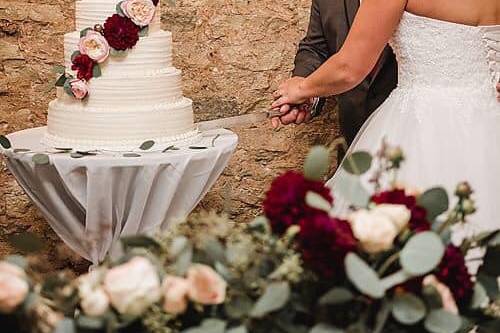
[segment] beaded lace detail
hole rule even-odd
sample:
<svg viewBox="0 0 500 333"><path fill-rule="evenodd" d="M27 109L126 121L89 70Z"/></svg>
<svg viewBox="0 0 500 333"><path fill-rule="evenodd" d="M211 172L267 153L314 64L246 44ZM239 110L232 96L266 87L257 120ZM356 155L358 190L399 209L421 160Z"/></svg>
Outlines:
<svg viewBox="0 0 500 333"><path fill-rule="evenodd" d="M483 39L486 44L487 50L488 51L487 56L488 64L490 68L493 83L497 84L500 80L500 26L493 26L489 27L485 26L481 27L483 34Z"/></svg>

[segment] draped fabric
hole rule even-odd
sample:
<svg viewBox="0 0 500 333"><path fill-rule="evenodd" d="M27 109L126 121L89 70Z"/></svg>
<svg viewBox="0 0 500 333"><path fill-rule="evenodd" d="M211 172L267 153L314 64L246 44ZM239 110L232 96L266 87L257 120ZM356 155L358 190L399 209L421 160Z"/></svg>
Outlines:
<svg viewBox="0 0 500 333"><path fill-rule="evenodd" d="M4 151L9 169L58 235L77 253L95 264L103 260L110 250L117 251L120 237L142 233L150 233L167 228L172 221L184 217L192 211L213 185L226 166L237 145L237 136L228 130L216 130L205 133L202 142L198 144L209 148L196 150L183 147L177 151L170 150L164 153L158 152L140 152L141 157L124 157L120 154L109 152L98 155L75 159L66 154L50 154L50 165L35 165L32 161L33 153ZM37 128L19 132L9 135L13 148L25 148L35 152L47 150L39 143L45 128ZM212 141L218 133L220 135L211 147Z"/></svg>

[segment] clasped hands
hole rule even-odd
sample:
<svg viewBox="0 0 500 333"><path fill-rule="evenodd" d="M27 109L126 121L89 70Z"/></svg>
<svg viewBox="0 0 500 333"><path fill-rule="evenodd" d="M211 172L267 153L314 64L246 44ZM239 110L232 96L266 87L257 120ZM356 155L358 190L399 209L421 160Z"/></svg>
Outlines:
<svg viewBox="0 0 500 333"><path fill-rule="evenodd" d="M273 128L278 128L280 124L287 125L292 123L299 124L309 121L312 117L311 113L311 109L313 105L313 99L305 95L303 85L306 78L298 77L293 77L283 82L273 94L274 101L271 106L273 110L279 110L282 114L281 116L272 118L271 121Z"/></svg>

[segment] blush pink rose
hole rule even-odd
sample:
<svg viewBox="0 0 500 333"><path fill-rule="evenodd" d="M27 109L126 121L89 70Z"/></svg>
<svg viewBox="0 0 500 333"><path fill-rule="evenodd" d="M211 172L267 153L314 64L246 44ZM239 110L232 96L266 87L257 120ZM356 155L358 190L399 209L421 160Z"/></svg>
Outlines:
<svg viewBox="0 0 500 333"><path fill-rule="evenodd" d="M423 283L424 286L430 286L434 287L440 296L442 303L443 309L451 313L459 315L458 307L451 291L446 285L442 283L433 275L429 275L424 278Z"/></svg>
<svg viewBox="0 0 500 333"><path fill-rule="evenodd" d="M121 3L121 8L125 15L129 18L137 25L141 27L148 26L152 21L155 15L156 7L151 0L126 0Z"/></svg>
<svg viewBox="0 0 500 333"><path fill-rule="evenodd" d="M79 41L78 47L81 54L87 55L93 60L99 63L103 62L109 57L110 51L110 47L107 41L104 36L99 33L95 31L88 31L86 36L82 37Z"/></svg>
<svg viewBox="0 0 500 333"><path fill-rule="evenodd" d="M191 300L198 303L206 305L211 305L220 304L224 302L226 295L227 282L210 267L205 265L197 264L190 267L187 273L187 278L190 287L188 296Z"/></svg>
<svg viewBox="0 0 500 333"><path fill-rule="evenodd" d="M76 99L84 99L88 94L88 86L86 82L86 81L78 79L74 79L70 81L70 83L71 91Z"/></svg>
<svg viewBox="0 0 500 333"><path fill-rule="evenodd" d="M9 314L13 312L23 303L27 296L29 291L29 285L27 281L25 272L19 267L7 262L0 262L0 313Z"/></svg>
<svg viewBox="0 0 500 333"><path fill-rule="evenodd" d="M166 312L172 314L181 314L185 312L187 308L188 304L187 298L190 286L186 279L173 276L166 276L163 281L162 286L163 293L164 299L163 307Z"/></svg>

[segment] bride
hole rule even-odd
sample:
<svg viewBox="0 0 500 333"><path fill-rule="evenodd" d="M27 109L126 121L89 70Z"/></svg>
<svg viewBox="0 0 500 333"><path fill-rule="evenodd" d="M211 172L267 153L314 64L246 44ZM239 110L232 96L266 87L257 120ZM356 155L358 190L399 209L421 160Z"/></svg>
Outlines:
<svg viewBox="0 0 500 333"><path fill-rule="evenodd" d="M351 30L342 49L307 78L292 78L282 83L274 96L273 108L280 108L286 105L298 105L316 97L341 94L355 87L367 76L374 67L385 45L389 42L397 56L399 69L399 82L397 88L364 125L350 149L354 151L364 150L374 153L380 146L384 137L389 143L401 146L407 158L399 178L403 183L424 187L441 185L451 192L459 181L468 180L476 191L475 195L478 211L472 219L480 229L500 227L500 214L497 208L500 201L500 104L497 100L496 87L500 77L500 0L494 0L375 0L363 0ZM335 190L335 184L339 177L350 177L347 173L340 169L328 183Z"/></svg>

